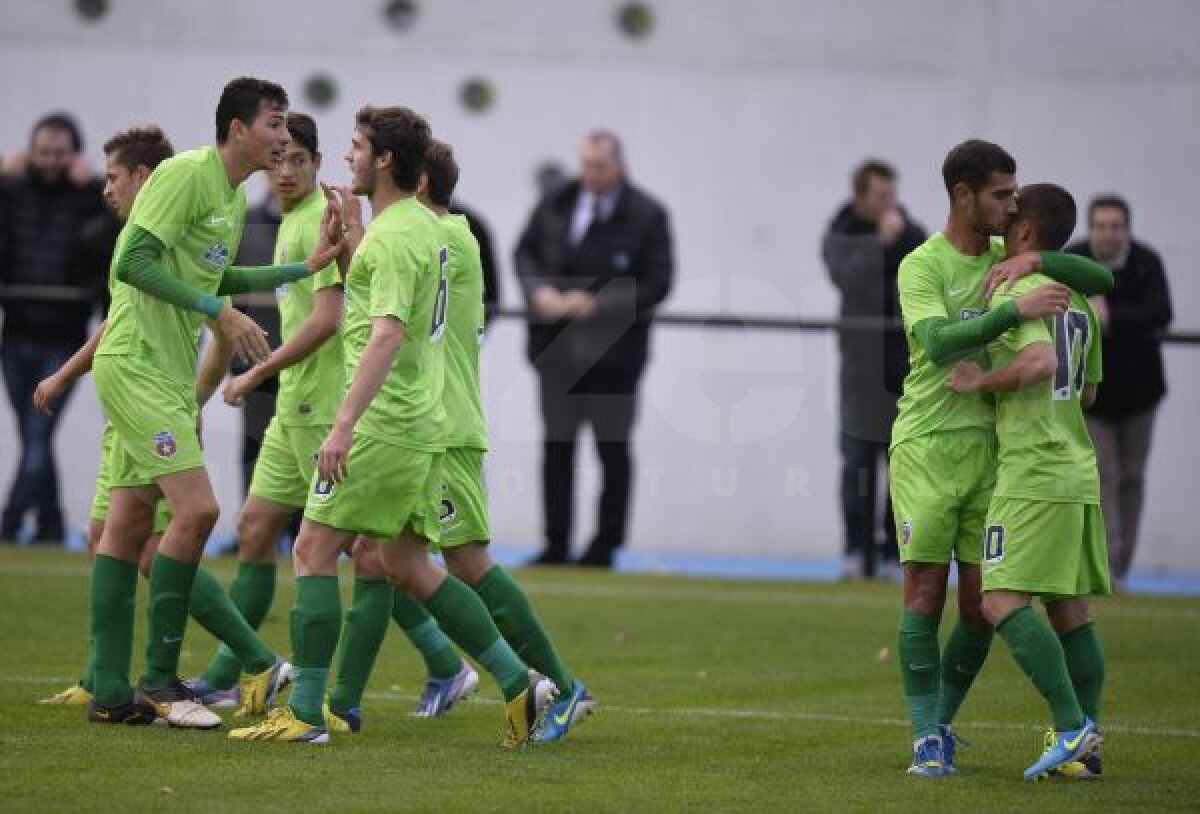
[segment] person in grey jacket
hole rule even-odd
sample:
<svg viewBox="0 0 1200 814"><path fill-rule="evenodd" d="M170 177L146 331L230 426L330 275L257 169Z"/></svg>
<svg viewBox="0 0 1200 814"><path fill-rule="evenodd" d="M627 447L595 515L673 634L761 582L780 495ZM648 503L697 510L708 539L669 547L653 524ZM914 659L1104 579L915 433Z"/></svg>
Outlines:
<svg viewBox="0 0 1200 814"><path fill-rule="evenodd" d="M880 462L886 458L890 431L907 365L907 350L901 329L865 329L851 325L839 331L840 449L842 459L841 494L845 536L844 577L875 576L879 528L878 477ZM896 320L898 316L897 273L901 259L925 240L927 234L896 202L896 170L880 160L867 160L852 175L853 198L836 213L822 244L822 255L832 280L841 293L840 318L846 319ZM884 511L883 526L887 542L882 555L893 563L898 556L894 521L890 507Z"/></svg>

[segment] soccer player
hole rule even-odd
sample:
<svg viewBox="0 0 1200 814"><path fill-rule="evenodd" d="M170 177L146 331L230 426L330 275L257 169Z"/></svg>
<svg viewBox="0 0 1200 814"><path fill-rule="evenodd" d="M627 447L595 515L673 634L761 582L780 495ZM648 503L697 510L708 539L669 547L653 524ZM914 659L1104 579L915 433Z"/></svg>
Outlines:
<svg viewBox="0 0 1200 814"><path fill-rule="evenodd" d="M470 588L431 563L427 543L438 541L444 421L443 395L447 252L437 218L414 197L431 136L426 120L406 108L366 108L359 112L347 159L353 174L353 193L368 195L374 217L354 251L346 278L347 304L342 336L350 382L329 434L320 447L317 469L294 552L298 586L291 621L296 678L289 705L274 710L262 725L231 731L231 738L319 743L330 740L323 714L324 693L341 623L341 605L336 571L337 555L357 538L375 540L388 580L421 600L451 638L493 674L505 694L509 744L523 744L530 738L555 695L553 683L528 669L501 636L483 604Z"/></svg>
<svg viewBox="0 0 1200 814"><path fill-rule="evenodd" d="M583 682L571 677L521 587L490 557L487 546L490 536L482 466L488 443L479 378L479 350L484 328L483 279L479 248L464 216L449 214L449 203L460 173L450 146L434 140L426 154L417 198L439 217L449 252L446 274L448 289L445 342L446 369L443 402L447 418L445 433L447 448L443 459L439 546L450 573L472 587L487 607L504 638L531 665L552 680L560 693L534 740L557 740L594 711L595 702ZM347 614L336 683L329 700L331 729L358 731L362 722L361 698L372 663L385 634L388 595L377 601L370 593L378 583L360 577L356 580L354 606ZM395 620L424 658L429 677L414 714L418 717L437 717L475 689L479 679L421 604L398 589L391 604ZM355 556L359 573L381 571L359 552Z"/></svg>
<svg viewBox="0 0 1200 814"><path fill-rule="evenodd" d="M996 276L1042 268L1046 275L1085 294L1096 294L1113 285L1111 273L1101 266L1058 252L1026 252L1003 262L1003 235L1016 211L1016 162L1002 147L974 139L952 148L941 168L951 207L946 225L902 261L898 281L903 322L910 353L910 367L893 430L889 458L891 491L903 565L903 607L898 628L898 658L914 742L910 774L934 777L955 771L952 721L990 649L992 630L981 608L980 542L995 475L995 419L992 404L977 394L958 394L944 386L945 365L979 348L1020 322L1056 314L1065 308L1071 292L1063 285L1042 285L994 309L985 310L985 277L992 266ZM951 560L958 562L959 619L943 653L939 653L938 632Z"/></svg>
<svg viewBox="0 0 1200 814"><path fill-rule="evenodd" d="M1094 402L1101 375L1101 345L1097 320L1086 298L1076 291L1067 310L1049 319L1028 321L1010 329L989 345L991 369L987 373L973 360L957 364L949 382L959 394L995 394L998 469L994 493L987 514L983 548L983 611L1050 708L1054 723L1042 756L1024 771L1026 780L1063 769L1074 778L1100 775L1098 720L1105 669L1103 651L1090 617L1087 596L1111 594L1096 458L1082 411ZM1008 253L1060 249L1072 235L1076 220L1076 204L1067 191L1053 184L1036 184L1020 189L1017 215L1006 240ZM1046 281L1036 273L991 296L990 307L999 308ZM1049 625L1031 608L1032 597L1042 598Z"/></svg>
<svg viewBox="0 0 1200 814"><path fill-rule="evenodd" d="M123 223L127 220L137 193L155 168L173 154L173 148L159 127L127 129L105 143L106 168L104 193L106 201ZM199 622L221 639L229 639L239 651L250 657L265 652L272 664L275 656L246 629L244 621L228 603L221 601L222 592L212 590L216 580L202 569L193 588L193 616L199 611ZM103 321L92 338L56 372L39 384L34 394L35 407L45 412L53 409L54 402L77 380L91 370L95 352L105 329ZM102 454L88 532L89 557L93 557L104 527L109 505L111 456L115 437L113 426L106 424L102 440ZM204 351L195 388L197 405L203 407L223 378L232 354L228 344L217 334ZM39 702L45 704L86 704L93 700L95 657L94 648L89 645L89 660L80 682ZM147 578L159 539L170 520L165 501L159 500L156 507L153 532L143 546L139 560L139 572ZM114 276L109 287L114 290L118 284Z"/></svg>
<svg viewBox="0 0 1200 814"><path fill-rule="evenodd" d="M114 258L115 292L92 368L98 395L116 436L110 457L111 504L93 567L91 609L96 658L95 696L89 707L89 720L111 723L145 723L155 715L178 727L214 728L221 720L199 704L177 675L179 653L202 549L219 510L204 466L197 428L197 406L194 385L199 330L205 317L245 361L260 361L270 353L262 331L252 320L230 307L227 296L247 291L267 290L323 269L341 248L324 240L305 262L247 270L229 266L244 227L245 195L242 183L251 173L278 163L289 140L284 121L288 97L277 84L243 77L226 84L216 110L216 145L179 154L160 164L137 195ZM146 669L135 694L129 680L138 553L152 526L154 503L164 496L172 514L150 570L148 607L149 617ZM286 678L286 661L261 653L262 659L243 683L242 704L249 713L261 711ZM209 596L229 600L215 583Z"/></svg>
<svg viewBox="0 0 1200 814"><path fill-rule="evenodd" d="M304 507L315 468L316 453L329 430L341 396L344 373L341 341L327 341L338 332L342 311L343 292L341 276L334 263L312 276L288 283L277 292L283 343L264 361L229 381L223 399L232 406L242 405L245 394L273 376L280 376L276 411L266 431L237 528L239 564L229 595L249 624L257 629L271 606L276 586L276 543L295 509ZM288 112L287 127L292 142L286 147L282 163L268 172L272 190L284 213L275 246L275 263L284 264L309 255L319 241L326 200L316 180L321 164L316 123L304 113ZM238 678L244 665L226 645L221 647L201 676L187 682L205 705L222 705L236 703Z"/></svg>

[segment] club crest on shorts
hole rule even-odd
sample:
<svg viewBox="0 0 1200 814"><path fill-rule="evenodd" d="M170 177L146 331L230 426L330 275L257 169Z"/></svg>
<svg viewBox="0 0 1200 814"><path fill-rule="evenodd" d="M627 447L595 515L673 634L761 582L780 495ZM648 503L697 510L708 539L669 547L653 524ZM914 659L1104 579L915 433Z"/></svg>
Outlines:
<svg viewBox="0 0 1200 814"><path fill-rule="evenodd" d="M313 488L313 495L317 500L326 501L331 498L335 490L335 483L331 480L322 480L318 478L315 482Z"/></svg>
<svg viewBox="0 0 1200 814"><path fill-rule="evenodd" d="M910 542L912 535L912 521L909 519L905 519L901 525L901 536L902 544L906 545Z"/></svg>
<svg viewBox="0 0 1200 814"><path fill-rule="evenodd" d="M154 439L155 453L162 458L170 458L176 453L177 449L176 439L171 431L162 431L155 434Z"/></svg>

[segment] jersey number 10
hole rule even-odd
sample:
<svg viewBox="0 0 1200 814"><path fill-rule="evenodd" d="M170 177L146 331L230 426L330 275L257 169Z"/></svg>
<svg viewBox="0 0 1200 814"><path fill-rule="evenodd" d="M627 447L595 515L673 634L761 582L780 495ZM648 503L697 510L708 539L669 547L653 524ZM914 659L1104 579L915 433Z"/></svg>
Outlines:
<svg viewBox="0 0 1200 814"><path fill-rule="evenodd" d="M1072 309L1054 317L1055 346L1057 358L1057 367L1054 379L1053 400L1069 400L1077 397L1084 387L1085 369L1089 343L1090 325L1087 315L1082 311ZM1078 355L1073 354L1078 346Z"/></svg>
<svg viewBox="0 0 1200 814"><path fill-rule="evenodd" d="M446 274L448 263L448 252L447 247L443 246L439 248L439 282L433 314L430 336L431 341L435 342L440 340L444 332L448 302L448 282Z"/></svg>

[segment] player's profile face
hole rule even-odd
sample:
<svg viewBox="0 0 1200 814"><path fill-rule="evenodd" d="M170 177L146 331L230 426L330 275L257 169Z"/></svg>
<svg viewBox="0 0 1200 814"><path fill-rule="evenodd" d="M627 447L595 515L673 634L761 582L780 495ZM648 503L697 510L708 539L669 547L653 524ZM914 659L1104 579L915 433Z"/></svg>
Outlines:
<svg viewBox="0 0 1200 814"><path fill-rule="evenodd" d="M1017 186L1015 175L993 172L985 184L974 197L974 206L973 219L976 230L984 234L995 236L1004 235L1017 214Z"/></svg>
<svg viewBox="0 0 1200 814"><path fill-rule="evenodd" d="M123 221L127 218L137 191L137 186L130 171L117 160L114 153L106 154L105 179L103 194L106 203L119 218Z"/></svg>
<svg viewBox="0 0 1200 814"><path fill-rule="evenodd" d="M371 195L374 190L374 172L373 161L374 157L370 142L360 129L356 129L352 135L350 148L344 156L352 175L351 189L357 195Z"/></svg>
<svg viewBox="0 0 1200 814"><path fill-rule="evenodd" d="M253 122L247 130L246 147L252 164L259 169L268 169L278 165L283 159L285 149L291 140L286 124L286 108L263 100Z"/></svg>

